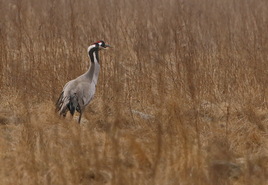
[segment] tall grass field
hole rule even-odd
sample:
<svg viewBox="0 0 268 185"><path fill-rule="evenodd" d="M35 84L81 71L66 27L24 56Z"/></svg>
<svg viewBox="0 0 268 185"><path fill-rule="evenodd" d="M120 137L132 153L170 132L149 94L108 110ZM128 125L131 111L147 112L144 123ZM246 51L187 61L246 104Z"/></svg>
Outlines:
<svg viewBox="0 0 268 185"><path fill-rule="evenodd" d="M0 185L157 185L268 185L268 0L262 0L76 0L0 0ZM77 123L78 115L62 118L55 111L55 104L65 83L84 73L91 66L86 47L99 40L103 40L114 47L99 53L101 69L94 99L87 108L80 124Z"/></svg>

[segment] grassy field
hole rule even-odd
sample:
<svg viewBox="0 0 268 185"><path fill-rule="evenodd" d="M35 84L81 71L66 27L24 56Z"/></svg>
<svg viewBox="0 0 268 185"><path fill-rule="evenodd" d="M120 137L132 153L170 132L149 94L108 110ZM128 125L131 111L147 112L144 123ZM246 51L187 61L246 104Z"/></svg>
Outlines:
<svg viewBox="0 0 268 185"><path fill-rule="evenodd" d="M0 1L0 173L0 185L24 184L31 185L41 184L66 185L106 184L111 185L267 185L268 181L268 46L268 1L264 0L113 0L49 0L45 1L23 0ZM87 47L97 40L103 40L115 48L100 52L101 69L95 98L87 109L80 125L77 124L77 117L62 119L55 112L55 103L65 83L86 71L90 64L87 53Z"/></svg>

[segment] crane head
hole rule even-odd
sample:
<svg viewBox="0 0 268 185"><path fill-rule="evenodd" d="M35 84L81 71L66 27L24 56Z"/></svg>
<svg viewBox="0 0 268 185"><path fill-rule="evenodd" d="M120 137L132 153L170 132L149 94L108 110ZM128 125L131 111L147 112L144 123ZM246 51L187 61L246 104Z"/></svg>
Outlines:
<svg viewBox="0 0 268 185"><path fill-rule="evenodd" d="M96 42L89 46L87 51L88 51L89 56L91 54L89 53L97 50L98 52L98 50L107 49L108 47L112 47L110 45L106 44L105 43L105 42L101 40L101 41Z"/></svg>
<svg viewBox="0 0 268 185"><path fill-rule="evenodd" d="M107 49L107 47L112 47L104 42L105 41L100 40L100 41L94 43L100 50L103 49Z"/></svg>

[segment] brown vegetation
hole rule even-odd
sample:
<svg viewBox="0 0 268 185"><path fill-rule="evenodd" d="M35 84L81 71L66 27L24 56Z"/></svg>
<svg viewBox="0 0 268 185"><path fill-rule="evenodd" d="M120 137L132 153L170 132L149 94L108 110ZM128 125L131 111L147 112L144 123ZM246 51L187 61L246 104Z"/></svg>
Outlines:
<svg viewBox="0 0 268 185"><path fill-rule="evenodd" d="M268 38L267 34L268 20L268 1L264 0L139 0L134 1L120 0L50 0L37 2L33 0L0 0L0 102L0 185L25 184L29 185L44 184L107 184L212 185L266 185L268 180L268 106L267 102L268 70ZM100 53L101 70L95 98L87 110L80 126L76 122L76 118L61 119L54 113L54 105L64 84L87 70L89 64L86 50L89 44L101 39L114 46L114 48Z"/></svg>

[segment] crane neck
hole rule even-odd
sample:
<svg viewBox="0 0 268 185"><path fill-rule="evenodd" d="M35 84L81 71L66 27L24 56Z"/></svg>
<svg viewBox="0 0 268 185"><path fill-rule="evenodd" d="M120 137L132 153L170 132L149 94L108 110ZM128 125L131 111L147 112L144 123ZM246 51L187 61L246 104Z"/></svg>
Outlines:
<svg viewBox="0 0 268 185"><path fill-rule="evenodd" d="M97 85L98 77L100 69L99 58L98 52L98 48L93 48L88 51L90 52L88 52L91 63L89 68L85 75L86 75L86 76L90 82L91 83L95 83L93 84Z"/></svg>
<svg viewBox="0 0 268 185"><path fill-rule="evenodd" d="M96 47L94 47L88 51L89 56L91 61L91 63L98 63L99 61L99 54L98 56L99 49Z"/></svg>

